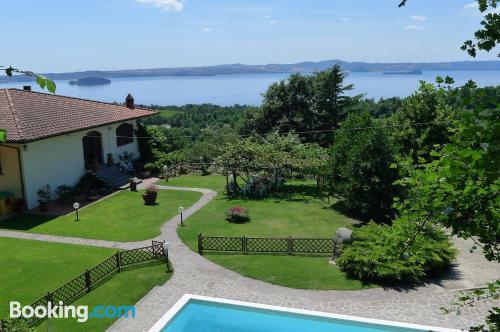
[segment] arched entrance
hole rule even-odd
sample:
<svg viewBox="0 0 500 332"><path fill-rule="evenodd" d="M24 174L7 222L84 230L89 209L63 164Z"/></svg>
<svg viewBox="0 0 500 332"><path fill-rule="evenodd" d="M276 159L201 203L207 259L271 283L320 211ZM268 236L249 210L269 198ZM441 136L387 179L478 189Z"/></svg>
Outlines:
<svg viewBox="0 0 500 332"><path fill-rule="evenodd" d="M86 134L82 139L84 157L85 169L91 169L93 164L97 163L102 165L103 161L102 134L96 131L93 131Z"/></svg>

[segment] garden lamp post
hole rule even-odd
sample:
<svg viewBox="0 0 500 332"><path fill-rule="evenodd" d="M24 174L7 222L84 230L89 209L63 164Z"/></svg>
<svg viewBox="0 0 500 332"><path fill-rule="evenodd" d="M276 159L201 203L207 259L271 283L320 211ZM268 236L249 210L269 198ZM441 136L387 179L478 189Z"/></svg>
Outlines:
<svg viewBox="0 0 500 332"><path fill-rule="evenodd" d="M180 216L181 226L184 226L183 221L183 211L186 209L182 206L180 206L178 210L179 210Z"/></svg>
<svg viewBox="0 0 500 332"><path fill-rule="evenodd" d="M168 242L164 241L163 244L163 248L165 253L165 257L167 266L167 271L170 272L170 268L168 256L168 251L170 244Z"/></svg>
<svg viewBox="0 0 500 332"><path fill-rule="evenodd" d="M76 203L73 203L73 207L76 213L76 221L79 221L79 212L80 204L78 202L74 202Z"/></svg>

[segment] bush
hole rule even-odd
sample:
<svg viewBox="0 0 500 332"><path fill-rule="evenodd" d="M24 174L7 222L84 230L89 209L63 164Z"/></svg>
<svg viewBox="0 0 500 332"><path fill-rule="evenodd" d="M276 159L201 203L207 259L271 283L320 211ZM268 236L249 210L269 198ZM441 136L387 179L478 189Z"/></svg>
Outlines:
<svg viewBox="0 0 500 332"><path fill-rule="evenodd" d="M244 223L250 221L250 216L247 208L237 206L235 207L229 208L226 212L226 220L230 222L237 223Z"/></svg>
<svg viewBox="0 0 500 332"><path fill-rule="evenodd" d="M159 187L154 185L150 185L145 188L145 193L148 194L157 194L159 190Z"/></svg>
<svg viewBox="0 0 500 332"><path fill-rule="evenodd" d="M56 194L63 204L67 204L71 202L74 199L75 195L74 190L71 186L65 185L61 185L56 188L55 192Z"/></svg>
<svg viewBox="0 0 500 332"><path fill-rule="evenodd" d="M46 184L38 189L36 193L38 200L41 203L46 203L50 202L51 198L51 189L49 184Z"/></svg>
<svg viewBox="0 0 500 332"><path fill-rule="evenodd" d="M392 226L380 225L371 222L365 226L354 231L352 244L345 246L337 262L338 266L350 276L365 281L374 281L383 283L398 282L418 282L429 276L439 274L452 262L456 255L456 251L452 246L447 235L442 230L427 226L416 237L417 225L402 219L395 221Z"/></svg>
<svg viewBox="0 0 500 332"><path fill-rule="evenodd" d="M4 332L33 332L36 331L32 328L30 328L25 320L21 318L17 319L12 319L4 320L2 327Z"/></svg>

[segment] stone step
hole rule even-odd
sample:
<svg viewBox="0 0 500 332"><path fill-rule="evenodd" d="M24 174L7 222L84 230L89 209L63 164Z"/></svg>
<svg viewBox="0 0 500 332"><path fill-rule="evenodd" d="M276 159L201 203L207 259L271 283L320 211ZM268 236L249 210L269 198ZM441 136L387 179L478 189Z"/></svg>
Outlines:
<svg viewBox="0 0 500 332"><path fill-rule="evenodd" d="M124 187L129 183L130 179L130 175L120 172L119 168L115 166L104 166L93 174L102 181L107 184L114 187Z"/></svg>

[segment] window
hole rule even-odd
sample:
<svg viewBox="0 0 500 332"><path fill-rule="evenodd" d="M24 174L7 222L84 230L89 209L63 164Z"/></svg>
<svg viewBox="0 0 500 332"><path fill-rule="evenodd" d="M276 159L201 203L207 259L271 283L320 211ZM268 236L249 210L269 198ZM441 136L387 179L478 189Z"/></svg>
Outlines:
<svg viewBox="0 0 500 332"><path fill-rule="evenodd" d="M125 123L117 127L116 131L117 141L117 146L121 146L133 143L133 135L134 135L133 131L133 127L131 124Z"/></svg>

